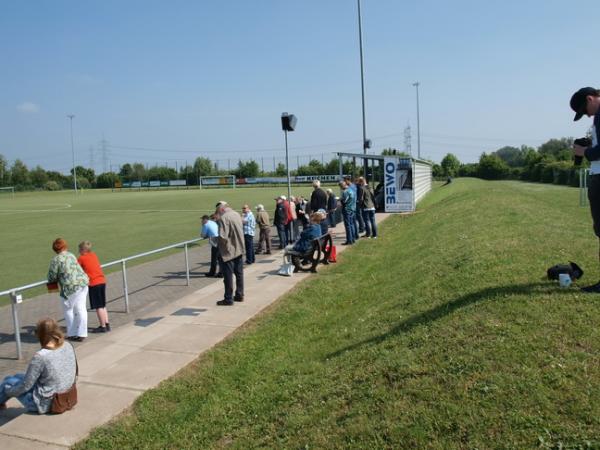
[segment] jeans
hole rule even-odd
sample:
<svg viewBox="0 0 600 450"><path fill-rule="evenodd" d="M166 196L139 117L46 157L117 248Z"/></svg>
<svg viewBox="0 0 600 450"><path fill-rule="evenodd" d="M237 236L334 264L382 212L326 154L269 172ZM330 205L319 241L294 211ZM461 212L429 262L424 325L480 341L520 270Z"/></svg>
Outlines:
<svg viewBox="0 0 600 450"><path fill-rule="evenodd" d="M357 208L357 213L355 214L357 223L358 225L358 232L356 233L361 233L365 232L365 223L362 216L360 208ZM356 236L358 239L358 234Z"/></svg>
<svg viewBox="0 0 600 450"><path fill-rule="evenodd" d="M320 224L321 231L321 235L323 235L327 234L328 230L328 225L327 220L323 220Z"/></svg>
<svg viewBox="0 0 600 450"><path fill-rule="evenodd" d="M335 214L336 210L331 210L328 212L328 216L327 220L329 221L329 227L334 228L336 225L335 218Z"/></svg>
<svg viewBox="0 0 600 450"><path fill-rule="evenodd" d="M288 243L286 232L285 229L285 225L281 224L277 224L277 229L279 240L279 248L282 249L289 244Z"/></svg>
<svg viewBox="0 0 600 450"><path fill-rule="evenodd" d="M246 253L246 261L249 265L255 262L254 236L248 234L244 234L245 247Z"/></svg>
<svg viewBox="0 0 600 450"><path fill-rule="evenodd" d="M355 242L357 235L355 215L354 211L343 211L343 218L346 234L346 243L351 244Z"/></svg>
<svg viewBox="0 0 600 450"><path fill-rule="evenodd" d="M20 373L12 376L7 376L0 384L0 404L5 403L8 399L4 391L6 386L12 387L22 383L25 377L25 374ZM17 398L26 409L31 412L38 412L37 407L33 399L33 388L28 391L24 393L17 397Z"/></svg>
<svg viewBox="0 0 600 450"><path fill-rule="evenodd" d="M362 213L365 225L366 235L367 236L377 237L377 227L375 219L375 210L363 210Z"/></svg>
<svg viewBox="0 0 600 450"><path fill-rule="evenodd" d="M220 259L223 276L224 288L225 286L224 300L231 303L233 300L233 277L235 273L236 282L235 297L241 299L244 295L243 264L243 254L232 260L225 262Z"/></svg>
<svg viewBox="0 0 600 450"><path fill-rule="evenodd" d="M290 243L294 242L294 241L297 236L293 235L292 234L292 226L293 222L291 221L286 225L285 226L285 231L287 242Z"/></svg>

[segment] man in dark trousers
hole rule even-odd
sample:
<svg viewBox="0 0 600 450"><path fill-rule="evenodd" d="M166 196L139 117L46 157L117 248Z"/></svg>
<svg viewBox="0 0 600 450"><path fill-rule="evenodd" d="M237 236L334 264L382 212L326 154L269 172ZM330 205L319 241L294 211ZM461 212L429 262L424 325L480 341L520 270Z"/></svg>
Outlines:
<svg viewBox="0 0 600 450"><path fill-rule="evenodd" d="M242 219L239 213L230 208L228 204L224 201L220 201L216 206L216 211L215 213L218 217L218 236L219 260L223 274L225 291L223 300L217 301L217 305L224 306L234 305L234 301L242 302L244 300L243 261L244 249L244 237ZM233 277L235 274L236 282L235 296L233 296Z"/></svg>
<svg viewBox="0 0 600 450"><path fill-rule="evenodd" d="M202 222L201 237L209 240L211 251L211 259L209 272L205 274L208 277L222 277L221 269L217 273L218 251L218 225L214 219L214 215L210 217L207 215L202 216Z"/></svg>
<svg viewBox="0 0 600 450"><path fill-rule="evenodd" d="M327 211L327 194L325 190L321 188L321 184L319 180L314 180L312 184L313 188L313 191L311 195L310 204L310 213L316 212L320 209Z"/></svg>
<svg viewBox="0 0 600 450"><path fill-rule="evenodd" d="M588 195L593 223L594 232L599 239L600 237L600 90L590 87L585 87L578 90L571 98L570 105L575 113L574 121L578 120L584 115L589 117L593 117L592 138L591 146L586 147L581 145L573 144L573 151L576 157L584 157L590 161L590 179L588 187ZM600 293L600 282L595 284L581 288L582 291L590 293Z"/></svg>

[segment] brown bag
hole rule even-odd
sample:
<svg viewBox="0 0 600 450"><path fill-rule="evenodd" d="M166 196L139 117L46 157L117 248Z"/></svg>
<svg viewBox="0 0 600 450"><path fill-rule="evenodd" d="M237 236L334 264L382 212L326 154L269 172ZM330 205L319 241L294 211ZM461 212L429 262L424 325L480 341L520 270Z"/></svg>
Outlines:
<svg viewBox="0 0 600 450"><path fill-rule="evenodd" d="M74 408L77 403L78 399L76 383L77 378L78 374L78 364L77 359L75 354L76 366L76 375L73 384L70 389L64 392L60 393L55 393L52 402L51 409L51 413L56 414L61 414L65 412ZM73 350L75 355L74 348Z"/></svg>

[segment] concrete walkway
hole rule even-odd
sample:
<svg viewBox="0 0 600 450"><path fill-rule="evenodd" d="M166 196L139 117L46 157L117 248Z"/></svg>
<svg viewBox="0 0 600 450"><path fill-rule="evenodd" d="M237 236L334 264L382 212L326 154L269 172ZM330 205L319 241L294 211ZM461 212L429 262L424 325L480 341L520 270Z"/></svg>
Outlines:
<svg viewBox="0 0 600 450"><path fill-rule="evenodd" d="M16 399L9 399L7 411L0 411L0 449L65 449L87 436L93 428L103 425L131 405L139 395L177 372L230 334L305 279L316 274L295 274L290 278L281 277L276 274L282 262L282 253L278 250L271 258L259 260L244 270L246 301L230 307L216 307L215 302L223 297L223 283L215 282L154 310L151 314L78 346L77 350L80 372L78 383L79 403L75 410L58 416L25 413ZM340 245L344 240L343 225L339 224L333 231L338 253L348 248ZM378 223L386 218L387 214L377 214ZM317 270L326 270L321 264Z"/></svg>

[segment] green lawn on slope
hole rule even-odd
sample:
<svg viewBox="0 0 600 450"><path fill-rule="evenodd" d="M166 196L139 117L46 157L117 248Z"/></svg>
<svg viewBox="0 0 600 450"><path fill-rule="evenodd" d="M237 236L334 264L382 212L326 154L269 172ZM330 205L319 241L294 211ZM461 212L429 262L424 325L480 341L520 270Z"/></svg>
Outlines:
<svg viewBox="0 0 600 450"><path fill-rule="evenodd" d="M391 216L380 229L379 240L364 240L340 256L338 263L310 278L246 327L157 388L144 394L128 414L97 430L76 448L341 448L560 448L586 448L600 445L600 295L581 295L576 288L564 289L542 279L548 266L573 259L585 268L584 282L597 282L597 242L592 233L587 209L578 207L578 190L545 185L460 179L431 193L413 216Z"/></svg>

